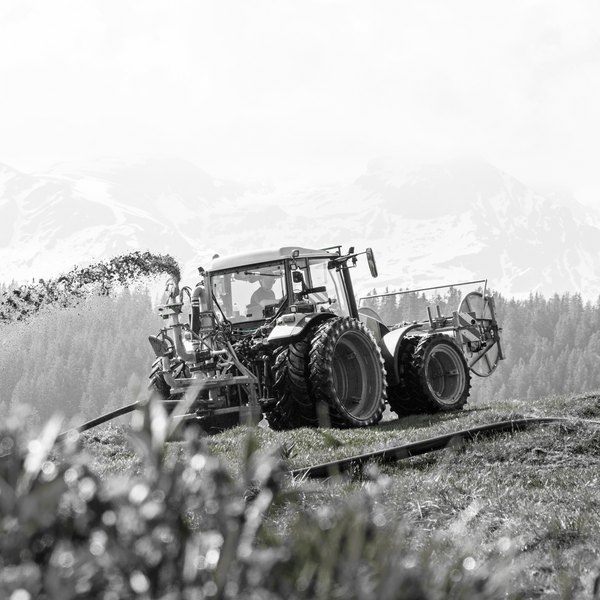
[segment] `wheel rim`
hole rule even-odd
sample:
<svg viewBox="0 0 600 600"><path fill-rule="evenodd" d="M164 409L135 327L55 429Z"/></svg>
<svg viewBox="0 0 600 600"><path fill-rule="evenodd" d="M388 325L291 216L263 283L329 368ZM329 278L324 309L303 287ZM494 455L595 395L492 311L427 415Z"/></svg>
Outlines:
<svg viewBox="0 0 600 600"><path fill-rule="evenodd" d="M427 359L425 367L425 372L427 384L430 391L440 403L446 405L451 405L455 403L462 397L466 382L466 376L463 364L457 352L449 346L441 344L433 348Z"/></svg>
<svg viewBox="0 0 600 600"><path fill-rule="evenodd" d="M377 412L379 399L381 395L381 381L379 375L381 367L374 352L367 339L355 332L345 332L338 340L334 349L333 362L333 384L340 405L348 414L357 419L367 419Z"/></svg>

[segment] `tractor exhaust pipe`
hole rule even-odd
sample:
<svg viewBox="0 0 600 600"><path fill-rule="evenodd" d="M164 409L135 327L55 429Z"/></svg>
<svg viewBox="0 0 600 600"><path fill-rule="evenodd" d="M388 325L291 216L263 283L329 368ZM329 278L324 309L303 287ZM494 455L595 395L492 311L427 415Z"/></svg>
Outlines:
<svg viewBox="0 0 600 600"><path fill-rule="evenodd" d="M194 334L198 336L202 329L208 329L212 328L212 320L209 313L208 298L208 294L202 284L198 284L194 289L191 300L191 329Z"/></svg>

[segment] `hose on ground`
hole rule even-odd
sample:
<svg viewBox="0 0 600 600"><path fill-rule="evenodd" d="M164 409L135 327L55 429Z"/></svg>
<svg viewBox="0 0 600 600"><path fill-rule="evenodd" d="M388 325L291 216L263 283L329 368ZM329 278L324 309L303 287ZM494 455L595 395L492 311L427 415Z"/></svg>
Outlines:
<svg viewBox="0 0 600 600"><path fill-rule="evenodd" d="M442 449L455 444L459 444L467 440L473 440L482 435L520 430L532 425L540 425L565 421L572 422L573 419L565 417L527 417L523 418L507 420L474 427L430 438L393 447L306 467L298 468L288 471L292 477L305 478L325 478L334 476L372 461L376 461L380 463L389 463L409 458ZM577 422L585 422L600 425L600 421L585 419L577 419Z"/></svg>
<svg viewBox="0 0 600 600"><path fill-rule="evenodd" d="M485 424L441 435L418 441L318 464L289 470L288 474L295 478L328 478L358 467L372 461L376 461L381 464L399 461L449 447L470 440L474 440L479 436L488 435L498 433L519 431L533 425L540 425L561 422L573 422L573 418L565 417L524 417ZM63 432L57 437L57 441L62 441L73 431L80 433L135 410L141 406L141 402L134 402L89 421L76 428ZM582 422L600 425L600 421L588 419L577 419L576 422Z"/></svg>
<svg viewBox="0 0 600 600"><path fill-rule="evenodd" d="M89 421L77 427L61 433L57 437L57 441L62 441L73 432L77 432L80 433L85 431L133 411L140 406L140 402L135 402L133 403L112 411Z"/></svg>

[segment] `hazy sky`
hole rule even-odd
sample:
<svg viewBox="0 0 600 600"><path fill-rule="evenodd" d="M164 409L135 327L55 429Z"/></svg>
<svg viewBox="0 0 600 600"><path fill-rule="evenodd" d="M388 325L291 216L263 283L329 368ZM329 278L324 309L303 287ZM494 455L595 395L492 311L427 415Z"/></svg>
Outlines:
<svg viewBox="0 0 600 600"><path fill-rule="evenodd" d="M103 157L125 158L135 154L179 156L193 161L212 174L231 178L303 181L338 180L359 175L370 158L387 155L430 160L458 153L477 154L529 183L560 185L572 190L580 200L600 206L597 147L600 143L600 5L598 1L457 0L369 1L302 0L174 1L1 0L0 7L0 161L22 169L44 169L55 162Z"/></svg>

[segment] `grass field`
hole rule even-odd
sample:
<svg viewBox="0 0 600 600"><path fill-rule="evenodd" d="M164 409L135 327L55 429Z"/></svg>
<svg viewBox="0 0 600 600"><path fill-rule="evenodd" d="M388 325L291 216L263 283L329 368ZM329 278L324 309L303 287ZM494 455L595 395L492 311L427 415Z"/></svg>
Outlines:
<svg viewBox="0 0 600 600"><path fill-rule="evenodd" d="M441 596L552 598L599 597L600 569L600 426L581 419L600 419L600 395L590 394L582 396L549 398L535 401L513 401L491 406L481 404L459 413L417 416L400 419L388 418L378 426L362 430L303 429L278 433L267 428L238 427L207 439L210 451L221 458L234 479L243 477L249 445L265 453L279 448L291 469L414 441L482 424L521 416L572 416L572 421L536 427L513 434L500 434L394 464L369 466L345 476L326 480L288 480L284 485L284 499L270 509L267 518L270 534L284 537L293 531L297 539L304 516L311 513L326 521L333 515L350 519L368 507L382 534L381 553L390 534L402 558L403 586L410 585L411 577L436 579L434 587ZM111 426L85 435L85 448L93 458L93 468L102 478L117 473L136 473L140 463L125 441L124 428ZM344 553L345 536L333 540L325 524L322 541L331 555ZM181 443L169 443L168 453L173 460L182 451ZM456 584L464 580L470 582L466 588Z"/></svg>

